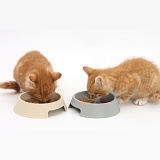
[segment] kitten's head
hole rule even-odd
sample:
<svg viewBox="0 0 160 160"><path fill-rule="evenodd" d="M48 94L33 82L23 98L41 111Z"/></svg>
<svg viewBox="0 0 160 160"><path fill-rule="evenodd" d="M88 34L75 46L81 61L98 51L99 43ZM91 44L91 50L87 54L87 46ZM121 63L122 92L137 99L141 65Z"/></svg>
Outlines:
<svg viewBox="0 0 160 160"><path fill-rule="evenodd" d="M84 67L83 68L83 69L87 74L88 75L87 90L90 96L90 98L95 98L99 96L105 95L109 93L110 87L108 78L104 75L102 71L98 69L94 69L86 66Z"/></svg>
<svg viewBox="0 0 160 160"><path fill-rule="evenodd" d="M27 90L30 94L41 102L48 102L54 94L55 90L57 86L56 81L61 77L61 73L57 72L54 72L50 71L48 72L40 73L34 72L32 73L27 77L25 85Z"/></svg>

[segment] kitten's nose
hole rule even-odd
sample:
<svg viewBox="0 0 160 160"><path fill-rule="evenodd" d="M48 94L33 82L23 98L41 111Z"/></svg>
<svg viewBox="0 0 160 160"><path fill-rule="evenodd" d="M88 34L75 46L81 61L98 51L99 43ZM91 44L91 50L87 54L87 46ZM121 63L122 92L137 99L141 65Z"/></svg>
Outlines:
<svg viewBox="0 0 160 160"><path fill-rule="evenodd" d="M44 103L48 101L46 98L42 98L41 101L42 102Z"/></svg>
<svg viewBox="0 0 160 160"><path fill-rule="evenodd" d="M48 102L48 99L44 99L43 102Z"/></svg>

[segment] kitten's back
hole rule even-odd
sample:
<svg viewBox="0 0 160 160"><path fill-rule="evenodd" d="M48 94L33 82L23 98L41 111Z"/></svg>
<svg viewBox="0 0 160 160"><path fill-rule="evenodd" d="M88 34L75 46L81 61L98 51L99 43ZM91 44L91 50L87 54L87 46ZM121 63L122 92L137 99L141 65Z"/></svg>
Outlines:
<svg viewBox="0 0 160 160"><path fill-rule="evenodd" d="M19 69L21 69L21 72L26 72L26 71L30 72L30 71L35 69L39 66L41 66L49 68L52 70L52 67L50 63L47 59L47 58L42 55L39 51L31 51L27 53L22 57L20 58L15 67L14 72L14 78L17 79L17 74L19 74L18 71L19 73ZM27 72L26 74L28 74Z"/></svg>
<svg viewBox="0 0 160 160"><path fill-rule="evenodd" d="M138 73L149 72L158 74L159 72L159 70L157 66L152 62L144 58L131 58L133 59L129 59L125 61L116 67L123 68L129 70L129 71L134 73L134 72Z"/></svg>

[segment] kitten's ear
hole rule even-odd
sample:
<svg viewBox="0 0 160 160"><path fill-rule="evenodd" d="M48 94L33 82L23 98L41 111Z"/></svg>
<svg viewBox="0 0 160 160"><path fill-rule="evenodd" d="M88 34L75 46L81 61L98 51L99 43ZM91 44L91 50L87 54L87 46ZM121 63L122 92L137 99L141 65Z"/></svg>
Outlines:
<svg viewBox="0 0 160 160"><path fill-rule="evenodd" d="M94 69L87 66L84 66L83 69L88 75L88 76L91 75L94 70Z"/></svg>
<svg viewBox="0 0 160 160"><path fill-rule="evenodd" d="M37 80L37 75L33 73L29 75L27 79L26 77L26 83L25 81L26 88L35 88L36 86L36 84L35 84Z"/></svg>
<svg viewBox="0 0 160 160"><path fill-rule="evenodd" d="M34 84L37 80L37 75L33 73L29 75L30 82L31 80Z"/></svg>
<svg viewBox="0 0 160 160"><path fill-rule="evenodd" d="M102 87L104 83L104 80L102 76L97 76L95 79L95 83L97 87Z"/></svg>
<svg viewBox="0 0 160 160"><path fill-rule="evenodd" d="M54 81L58 80L62 75L61 73L57 72L53 72L52 71L51 76L53 80Z"/></svg>

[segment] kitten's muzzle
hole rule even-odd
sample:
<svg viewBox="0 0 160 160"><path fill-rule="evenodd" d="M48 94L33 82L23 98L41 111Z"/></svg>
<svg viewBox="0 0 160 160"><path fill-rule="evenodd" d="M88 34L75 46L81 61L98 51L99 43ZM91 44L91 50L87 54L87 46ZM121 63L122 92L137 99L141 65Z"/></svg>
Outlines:
<svg viewBox="0 0 160 160"><path fill-rule="evenodd" d="M92 99L94 99L98 97L103 96L101 95L96 94L98 95L95 94L93 94L88 96Z"/></svg>
<svg viewBox="0 0 160 160"><path fill-rule="evenodd" d="M49 100L45 98L41 99L38 100L42 103L47 103Z"/></svg>

